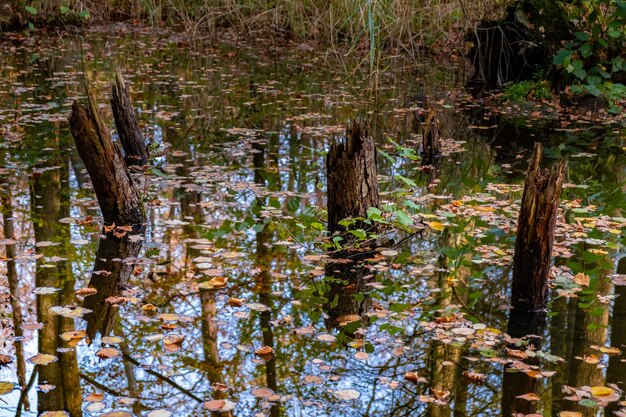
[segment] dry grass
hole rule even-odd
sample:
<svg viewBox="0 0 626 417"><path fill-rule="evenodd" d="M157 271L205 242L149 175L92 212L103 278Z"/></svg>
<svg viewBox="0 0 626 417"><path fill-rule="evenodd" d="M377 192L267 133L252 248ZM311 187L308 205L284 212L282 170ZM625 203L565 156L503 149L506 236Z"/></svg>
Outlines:
<svg viewBox="0 0 626 417"><path fill-rule="evenodd" d="M340 42L355 46L363 45L368 49L392 46L408 49L419 47L439 45L451 37L455 38L472 24L484 17L493 17L502 11L506 0L29 0L13 0L16 9L27 3L39 10L39 18L45 21L58 12L62 4L75 11L89 10L92 20L103 22L124 19L137 19L153 26L177 26L192 35L215 32L226 29L232 29L243 32L271 31L277 35L296 40L314 40L332 44Z"/></svg>

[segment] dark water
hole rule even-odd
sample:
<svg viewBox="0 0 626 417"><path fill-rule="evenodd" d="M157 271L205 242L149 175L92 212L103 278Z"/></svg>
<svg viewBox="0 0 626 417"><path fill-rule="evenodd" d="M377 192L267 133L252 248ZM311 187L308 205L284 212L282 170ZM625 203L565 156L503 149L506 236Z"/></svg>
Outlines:
<svg viewBox="0 0 626 417"><path fill-rule="evenodd" d="M215 415L252 416L476 416L518 413L568 417L620 413L626 368L621 352L626 342L626 261L622 261L626 180L623 129L558 121L543 125L526 117L502 118L461 102L462 68L447 62L419 64L407 57L390 58L379 76L376 95L367 90L374 82L365 65L341 53L315 50L307 45L246 44L235 39L191 47L184 38L162 33L129 33L106 29L79 37L67 34L8 40L2 43L0 101L2 202L6 253L2 263L0 318L0 352L13 361L0 369L0 415L15 415L22 385L30 387L22 400L22 415L186 416L211 414L208 408L232 409ZM66 124L71 101L84 98L83 77L87 79L113 129L108 99L115 67L123 69L143 129L151 144L151 170L134 175L148 210L147 232L123 242L100 240L99 209ZM384 233L390 247L348 271L343 283L324 276L325 233L325 153L352 117L368 118L379 147L379 179L386 217L397 225ZM547 165L564 156L570 165L559 213L549 312L531 317L509 317L508 304L515 225L527 161L534 141L545 143ZM419 137L419 110L425 94L440 109L444 154L432 167L410 159ZM253 353L263 346L274 349L272 359ZM98 292L82 298L80 289L91 287Z"/></svg>

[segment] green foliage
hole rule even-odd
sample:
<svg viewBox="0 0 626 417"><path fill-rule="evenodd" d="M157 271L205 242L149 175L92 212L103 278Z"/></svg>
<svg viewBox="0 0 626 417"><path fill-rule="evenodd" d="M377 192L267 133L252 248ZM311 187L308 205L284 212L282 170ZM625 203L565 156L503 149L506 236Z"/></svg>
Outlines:
<svg viewBox="0 0 626 417"><path fill-rule="evenodd" d="M528 99L543 100L551 100L552 98L548 82L544 80L539 82L527 81L522 81L517 83L511 84L504 89L504 96L507 101L516 102L524 101Z"/></svg>
<svg viewBox="0 0 626 417"><path fill-rule="evenodd" d="M620 110L618 102L626 97L626 89L624 85L616 81L616 76L626 73L626 60L624 56L624 46L626 42L626 1L622 0L579 1L569 8L571 20L577 23L577 30L574 34L575 38L569 42L554 56L553 63L563 70L568 76L569 91L575 95L590 94L594 96L604 95L608 100L611 106L610 110L615 112Z"/></svg>

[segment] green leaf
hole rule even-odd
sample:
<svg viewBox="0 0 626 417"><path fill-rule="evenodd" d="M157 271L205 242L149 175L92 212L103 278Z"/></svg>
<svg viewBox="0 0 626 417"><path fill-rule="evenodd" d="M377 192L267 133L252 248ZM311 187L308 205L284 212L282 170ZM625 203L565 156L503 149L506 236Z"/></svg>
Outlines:
<svg viewBox="0 0 626 417"><path fill-rule="evenodd" d="M412 218L402 211L397 211L396 214L398 222L402 225L407 227L412 226L413 222Z"/></svg>
<svg viewBox="0 0 626 417"><path fill-rule="evenodd" d="M593 47L591 43L584 43L579 49L580 52L582 57L585 58L586 58L590 57L593 53Z"/></svg>
<svg viewBox="0 0 626 417"><path fill-rule="evenodd" d="M33 15L37 15L38 11L37 9L31 6L24 6L24 9L29 13Z"/></svg>
<svg viewBox="0 0 626 417"><path fill-rule="evenodd" d="M376 207L369 207L367 210L367 217L370 218L380 218L382 214L382 211Z"/></svg>
<svg viewBox="0 0 626 417"><path fill-rule="evenodd" d="M411 187L417 187L417 184L412 180L401 175L397 174L394 176L398 178L401 180L407 185Z"/></svg>
<svg viewBox="0 0 626 417"><path fill-rule="evenodd" d="M367 233L362 229L359 229L355 230L348 230L348 234L349 233L353 235L359 239L363 239L362 240L366 239L367 235Z"/></svg>
<svg viewBox="0 0 626 417"><path fill-rule="evenodd" d="M590 35L584 32L575 32L574 35L578 40L585 42L590 40Z"/></svg>
<svg viewBox="0 0 626 417"><path fill-rule="evenodd" d="M69 13L70 11L69 7L65 6L66 5L61 5L59 8L61 15L65 15Z"/></svg>

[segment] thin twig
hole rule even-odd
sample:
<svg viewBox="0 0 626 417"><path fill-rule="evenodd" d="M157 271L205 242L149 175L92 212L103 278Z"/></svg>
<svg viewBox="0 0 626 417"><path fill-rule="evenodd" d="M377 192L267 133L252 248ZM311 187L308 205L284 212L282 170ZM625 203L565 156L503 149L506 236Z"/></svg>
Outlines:
<svg viewBox="0 0 626 417"><path fill-rule="evenodd" d="M204 401L192 393L169 378L150 369L144 368L141 363L133 358L126 352L122 352L124 361L126 360L139 367L145 372L156 377L170 385L189 397L200 403Z"/></svg>
<svg viewBox="0 0 626 417"><path fill-rule="evenodd" d="M24 402L27 397L28 393L32 387L33 383L34 385L35 378L38 372L38 367L37 364L34 368L26 387L23 388L18 401L15 417L20 417L21 415L22 410L22 406Z"/></svg>

